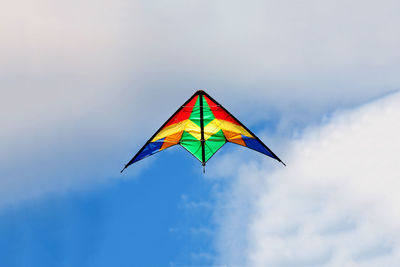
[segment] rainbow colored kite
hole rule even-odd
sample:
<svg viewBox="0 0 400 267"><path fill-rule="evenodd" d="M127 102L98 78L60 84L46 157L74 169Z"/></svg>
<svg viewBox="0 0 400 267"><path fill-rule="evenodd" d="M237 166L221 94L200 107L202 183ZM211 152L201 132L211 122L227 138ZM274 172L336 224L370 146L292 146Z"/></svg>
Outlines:
<svg viewBox="0 0 400 267"><path fill-rule="evenodd" d="M121 171L121 173L130 165L136 162L172 146L179 144L195 157L205 166L206 162L227 142L234 143L257 151L275 159L284 164L260 139L216 101L205 92L200 89L182 105L160 128L146 143L139 151L125 166Z"/></svg>

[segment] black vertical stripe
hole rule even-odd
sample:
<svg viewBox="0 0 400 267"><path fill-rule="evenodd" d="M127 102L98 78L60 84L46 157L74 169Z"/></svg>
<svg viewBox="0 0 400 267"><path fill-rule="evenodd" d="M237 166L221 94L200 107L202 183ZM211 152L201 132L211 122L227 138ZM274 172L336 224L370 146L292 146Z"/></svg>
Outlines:
<svg viewBox="0 0 400 267"><path fill-rule="evenodd" d="M203 167L205 164L205 147L204 130L204 126L203 109L203 92L201 91L199 95L200 101L200 119L201 137L202 155L202 161Z"/></svg>

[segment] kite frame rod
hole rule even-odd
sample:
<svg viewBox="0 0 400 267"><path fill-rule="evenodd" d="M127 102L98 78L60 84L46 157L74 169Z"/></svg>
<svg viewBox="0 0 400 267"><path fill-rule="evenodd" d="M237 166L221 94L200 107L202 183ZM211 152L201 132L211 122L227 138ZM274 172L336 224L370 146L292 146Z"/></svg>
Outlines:
<svg viewBox="0 0 400 267"><path fill-rule="evenodd" d="M199 95L200 113L200 119L201 137L202 155L202 165L205 166L205 145L204 130L204 126L203 103L203 97L204 91L200 91ZM204 167L203 170L204 172Z"/></svg>

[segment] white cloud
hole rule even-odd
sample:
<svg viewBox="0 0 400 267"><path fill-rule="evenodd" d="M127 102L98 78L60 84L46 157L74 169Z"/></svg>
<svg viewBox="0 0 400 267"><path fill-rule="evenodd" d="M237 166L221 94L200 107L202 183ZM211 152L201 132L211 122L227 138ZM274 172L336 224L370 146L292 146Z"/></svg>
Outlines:
<svg viewBox="0 0 400 267"><path fill-rule="evenodd" d="M95 0L85 1L18 0L6 2L0 11L0 145L2 153L0 157L0 205L7 200L16 200L96 181L118 174L116 170L135 152L131 150L142 143L195 89L204 88L239 117L254 121L279 120L279 131L286 133L296 127L312 122L321 115L339 106L351 106L400 87L399 71L400 19L397 13L399 2L390 0L378 1L252 1L244 3L239 1L155 1Z"/></svg>
<svg viewBox="0 0 400 267"><path fill-rule="evenodd" d="M219 262L232 266L398 266L400 262L400 213L398 207L400 203L400 141L400 94L398 93L353 110L339 112L321 126L308 129L301 138L292 142L285 156L281 155L287 161L287 167L280 166L272 168L268 160L264 165L251 162L238 167L238 175L232 186L221 198L221 208L217 210L220 227L217 243L220 255Z"/></svg>

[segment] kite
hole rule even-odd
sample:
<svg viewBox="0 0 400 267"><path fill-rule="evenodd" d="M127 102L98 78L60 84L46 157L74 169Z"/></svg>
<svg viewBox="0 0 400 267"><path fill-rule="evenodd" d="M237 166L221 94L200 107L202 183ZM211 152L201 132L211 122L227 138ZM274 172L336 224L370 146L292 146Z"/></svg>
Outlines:
<svg viewBox="0 0 400 267"><path fill-rule="evenodd" d="M225 143L229 142L249 148L271 157L285 165L261 140L221 105L205 92L203 90L199 90L184 103L160 128L125 166L121 171L121 173L129 166L136 162L172 146L180 145L195 157L202 163L204 169L207 162Z"/></svg>

